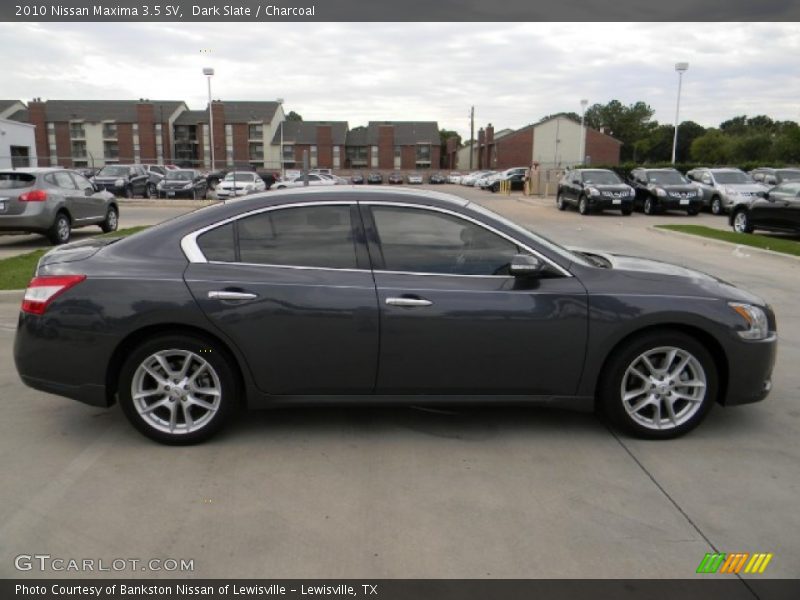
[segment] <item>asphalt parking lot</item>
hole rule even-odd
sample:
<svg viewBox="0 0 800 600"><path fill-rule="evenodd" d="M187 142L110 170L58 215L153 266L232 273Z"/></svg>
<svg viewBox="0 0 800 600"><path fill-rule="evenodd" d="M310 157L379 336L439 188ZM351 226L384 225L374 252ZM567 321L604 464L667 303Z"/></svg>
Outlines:
<svg viewBox="0 0 800 600"><path fill-rule="evenodd" d="M26 388L18 380L11 355L19 294L0 295L0 393L6 410L0 426L3 486L0 490L0 577L84 576L80 573L15 571L15 555L44 553L68 559L162 558L193 559L195 577L372 578L521 578L692 577L706 552L772 552L774 556L765 575L741 577L800 577L800 405L800 307L800 261L738 247L652 231L651 224L685 222L727 227L724 219L710 215L618 216L581 217L574 211L560 213L551 200L506 197L449 185L436 188L469 197L563 244L640 255L686 264L762 294L776 310L781 340L772 393L764 403L728 409L715 408L701 427L681 440L645 442L614 434L593 415L541 408L474 408L439 411L413 409L310 409L247 413L211 443L187 448L160 447L134 432L117 408L100 410ZM145 206L122 210L121 227L159 221L190 208ZM0 256L40 242L0 239ZM106 576L169 576L175 573L127 571Z"/></svg>

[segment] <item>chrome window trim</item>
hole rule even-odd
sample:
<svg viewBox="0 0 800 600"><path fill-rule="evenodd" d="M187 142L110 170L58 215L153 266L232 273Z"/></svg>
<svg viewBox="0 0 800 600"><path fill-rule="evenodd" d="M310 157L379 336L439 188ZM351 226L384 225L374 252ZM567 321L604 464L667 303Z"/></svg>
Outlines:
<svg viewBox="0 0 800 600"><path fill-rule="evenodd" d="M207 264L220 265L232 265L254 267L259 267L283 269L306 270L339 271L348 272L370 273L370 269L346 268L307 266L284 265L260 263L238 262L214 261L206 261Z"/></svg>
<svg viewBox="0 0 800 600"><path fill-rule="evenodd" d="M380 206L401 207L432 211L450 215L470 222L489 231L526 250L535 256L540 258L553 267L566 277L574 277L571 273L549 258L513 237L489 225L471 217L451 210L438 207L421 205L408 203L366 200L358 203L362 205L371 206L377 205ZM507 278L512 276L492 275L468 275L437 273L413 273L405 271L391 271L375 270L375 272L384 273L407 273L417 275L428 275L474 277L502 277Z"/></svg>
<svg viewBox="0 0 800 600"><path fill-rule="evenodd" d="M378 269L373 270L363 269L284 265L271 265L258 263L210 261L204 256L197 243L197 238L206 232L228 224L240 219L270 211L291 208L315 206L351 206L356 205L400 207L431 211L445 214L468 221L493 233L520 247L543 260L566 277L575 276L553 260L515 238L491 226L471 217L445 208L409 203L374 200L331 200L329 201L304 202L285 204L260 208L236 215L194 231L184 236L180 243L182 251L189 262L196 264L218 264L306 270L322 270L379 273L424 276L483 278L511 278L511 275L488 275L454 274L427 272L398 271Z"/></svg>

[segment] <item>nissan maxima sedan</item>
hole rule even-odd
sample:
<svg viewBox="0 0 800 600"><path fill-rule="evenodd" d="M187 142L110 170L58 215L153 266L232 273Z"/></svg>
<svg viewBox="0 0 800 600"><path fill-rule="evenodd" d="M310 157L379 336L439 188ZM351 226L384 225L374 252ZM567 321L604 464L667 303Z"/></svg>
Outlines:
<svg viewBox="0 0 800 600"><path fill-rule="evenodd" d="M151 439L170 444L198 443L220 430L238 406L257 408L328 404L543 403L601 409L615 425L644 438L672 438L697 427L715 402L728 406L760 401L769 393L777 340L775 315L765 301L712 276L664 262L598 252L570 251L472 202L435 191L331 187L256 194L236 202L205 207L126 238L84 241L55 249L42 257L23 299L14 348L15 365L24 383L34 388L105 408L117 401L132 424Z"/></svg>

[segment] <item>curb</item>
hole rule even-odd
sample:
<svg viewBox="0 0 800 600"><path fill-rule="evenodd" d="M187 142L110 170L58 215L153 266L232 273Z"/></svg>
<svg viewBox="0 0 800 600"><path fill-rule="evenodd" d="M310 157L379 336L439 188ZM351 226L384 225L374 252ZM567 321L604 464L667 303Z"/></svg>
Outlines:
<svg viewBox="0 0 800 600"><path fill-rule="evenodd" d="M652 226L646 229L662 234L675 236L686 239L690 239L704 243L708 243L723 247L740 250L744 252L751 252L790 260L795 263L800 263L800 256L796 256L780 252L760 248L743 244L739 244L692 234L659 228Z"/></svg>

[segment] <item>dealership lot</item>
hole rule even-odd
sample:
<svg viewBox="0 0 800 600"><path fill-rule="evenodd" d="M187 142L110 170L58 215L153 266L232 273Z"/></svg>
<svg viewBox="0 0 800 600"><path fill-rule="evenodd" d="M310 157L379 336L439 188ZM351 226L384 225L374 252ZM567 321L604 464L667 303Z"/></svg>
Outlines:
<svg viewBox="0 0 800 600"><path fill-rule="evenodd" d="M15 576L14 555L44 553L69 559L161 558L194 559L196 576L211 577L689 577L707 552L773 552L767 575L793 577L800 575L799 517L794 509L800 485L800 408L796 406L800 377L795 366L800 358L800 261L650 230L651 224L673 222L728 226L723 217L670 215L656 217L607 215L588 217L558 212L552 200L501 196L455 186L438 186L482 203L566 245L630 253L682 263L713 274L765 296L777 312L781 342L772 395L762 404L714 411L696 432L672 442L643 442L614 435L592 415L542 409L317 409L244 414L223 435L200 447L170 448L155 445L130 429L117 408L106 412L24 388L14 370L10 352L20 295L0 295L0 387L6 410L0 441L3 454L15 457L13 471L2 473L4 485L0 493L0 576ZM145 206L122 210L120 227L156 222L190 208Z"/></svg>

